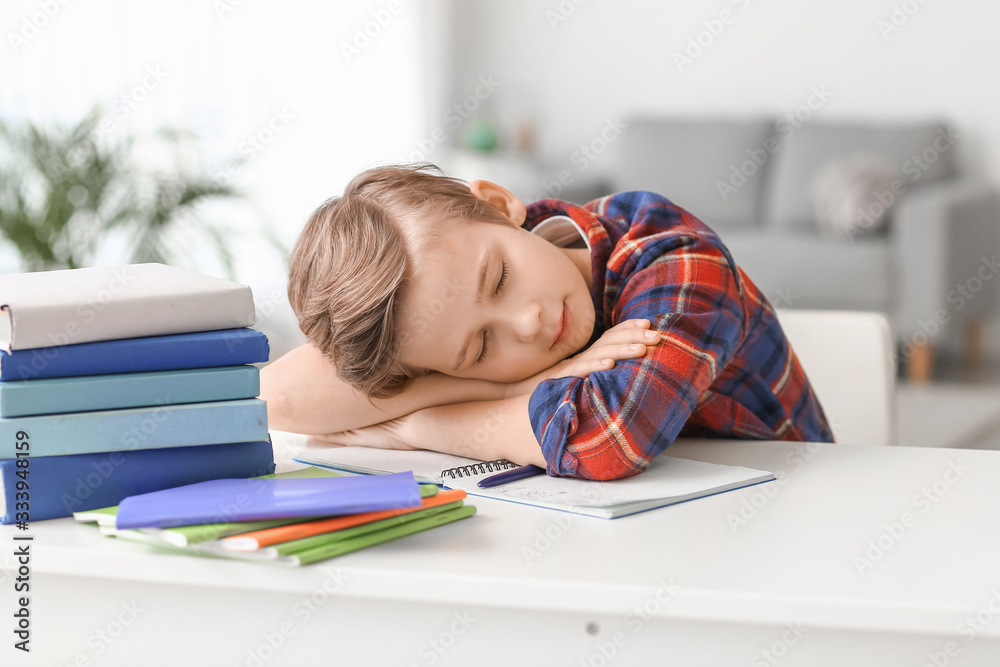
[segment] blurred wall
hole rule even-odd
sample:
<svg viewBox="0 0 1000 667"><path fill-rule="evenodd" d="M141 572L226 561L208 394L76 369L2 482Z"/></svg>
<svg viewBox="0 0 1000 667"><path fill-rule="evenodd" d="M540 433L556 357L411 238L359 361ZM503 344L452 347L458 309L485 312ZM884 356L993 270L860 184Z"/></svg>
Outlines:
<svg viewBox="0 0 1000 667"><path fill-rule="evenodd" d="M451 13L449 81L433 115L441 116L472 93L484 77L493 79L497 89L479 112L500 119L502 134L528 116L536 127L537 151L534 161L540 168L532 183L517 183L521 192L543 197L560 170L568 169L579 181L596 180L616 167L614 146L586 164L573 162L581 147L597 137L614 137L613 126L633 115L786 116L822 90L812 118L836 120L922 121L942 119L953 124L961 136L957 158L966 171L1000 185L1000 124L995 120L1000 102L1000 42L994 34L1000 21L1000 5L986 0L957 0L945 3L920 0L845 0L838 2L787 0L685 0L666 2L654 0L509 0L502 2L445 2ZM987 328L987 352L1000 359L1000 321L997 317ZM944 351L955 355L957 341L951 341Z"/></svg>
<svg viewBox="0 0 1000 667"><path fill-rule="evenodd" d="M567 155L600 131L607 117L639 113L736 115L785 114L804 103L815 85L832 93L815 117L898 120L948 118L964 133L963 149L968 165L1000 183L1000 124L995 121L1000 102L1000 42L994 34L1000 21L1000 4L982 0L956 0L948 3L923 0L845 0L836 3L794 0L686 0L667 2L652 0L507 0L503 2L453 2L451 78L440 111L469 94L481 76L491 75L501 84L493 102L502 110L507 106L531 109L537 120L540 151L545 155Z"/></svg>

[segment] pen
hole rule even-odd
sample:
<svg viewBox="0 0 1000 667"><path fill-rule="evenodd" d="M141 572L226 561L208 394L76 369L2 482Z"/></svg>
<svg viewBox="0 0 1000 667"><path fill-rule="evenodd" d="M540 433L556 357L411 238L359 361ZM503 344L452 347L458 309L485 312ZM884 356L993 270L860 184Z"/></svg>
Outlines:
<svg viewBox="0 0 1000 667"><path fill-rule="evenodd" d="M545 474L545 469L531 464L513 469L507 470L480 480L477 484L478 487L483 488L491 487L506 483L523 479L534 475Z"/></svg>

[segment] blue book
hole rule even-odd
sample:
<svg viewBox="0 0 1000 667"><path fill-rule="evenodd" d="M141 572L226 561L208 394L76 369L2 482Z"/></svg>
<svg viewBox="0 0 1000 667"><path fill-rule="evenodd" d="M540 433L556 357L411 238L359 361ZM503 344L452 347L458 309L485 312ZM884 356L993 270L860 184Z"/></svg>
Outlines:
<svg viewBox="0 0 1000 667"><path fill-rule="evenodd" d="M213 331L100 341L45 348L35 348L6 352L0 351L0 381L23 380L52 377L60 377L250 364L268 361L269 348L266 335L249 327Z"/></svg>
<svg viewBox="0 0 1000 667"><path fill-rule="evenodd" d="M8 524L25 518L18 518L17 493L28 493L28 521L34 521L71 516L74 511L84 511L116 505L125 497L220 478L244 478L273 473L274 467L271 443L265 440L258 442L246 442L190 447L108 452L62 456L31 456L27 469L17 466L17 459L0 460L0 523Z"/></svg>
<svg viewBox="0 0 1000 667"><path fill-rule="evenodd" d="M12 417L187 403L255 398L259 393L259 370L254 365L129 373L16 381L0 383L0 417Z"/></svg>
<svg viewBox="0 0 1000 667"><path fill-rule="evenodd" d="M268 440L266 403L258 398L211 402L12 418L0 418L0 458L16 458L18 450L24 456L44 456L241 442Z"/></svg>
<svg viewBox="0 0 1000 667"><path fill-rule="evenodd" d="M420 489L411 472L374 476L283 479L219 479L125 498L119 504L116 522L116 529L161 528L188 525L363 513L371 511L420 506L422 502Z"/></svg>

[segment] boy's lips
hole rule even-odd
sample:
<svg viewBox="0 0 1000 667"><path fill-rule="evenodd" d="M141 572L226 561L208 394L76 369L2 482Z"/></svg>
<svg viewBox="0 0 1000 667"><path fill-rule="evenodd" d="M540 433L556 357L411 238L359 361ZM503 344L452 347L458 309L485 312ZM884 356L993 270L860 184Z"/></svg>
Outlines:
<svg viewBox="0 0 1000 667"><path fill-rule="evenodd" d="M550 348L551 349L565 338L571 327L573 322L572 318L572 314L565 302L563 302L563 306L558 325L556 335Z"/></svg>

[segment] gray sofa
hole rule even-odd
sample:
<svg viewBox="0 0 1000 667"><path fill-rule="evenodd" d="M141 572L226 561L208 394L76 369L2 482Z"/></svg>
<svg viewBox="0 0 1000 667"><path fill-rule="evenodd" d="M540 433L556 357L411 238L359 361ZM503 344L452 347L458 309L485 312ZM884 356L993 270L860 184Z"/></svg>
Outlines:
<svg viewBox="0 0 1000 667"><path fill-rule="evenodd" d="M913 358L914 348L955 350L964 325L982 322L996 310L1000 280L990 280L998 269L990 261L1000 248L1000 198L995 188L959 173L961 139L944 123L909 124L835 123L813 119L793 126L787 119L710 119L633 118L616 146L617 159L609 187L613 191L643 189L663 194L717 231L737 262L777 308L872 310L888 313L900 345L901 359ZM816 179L833 165L857 155L878 156L898 174L891 189L869 193L871 202L887 202L885 230L864 226L837 236L817 226Z"/></svg>

